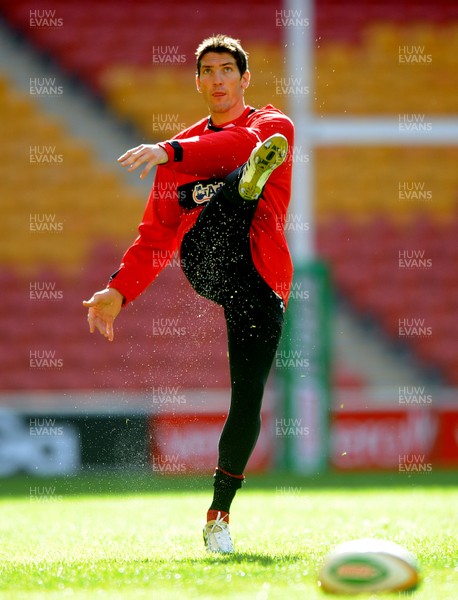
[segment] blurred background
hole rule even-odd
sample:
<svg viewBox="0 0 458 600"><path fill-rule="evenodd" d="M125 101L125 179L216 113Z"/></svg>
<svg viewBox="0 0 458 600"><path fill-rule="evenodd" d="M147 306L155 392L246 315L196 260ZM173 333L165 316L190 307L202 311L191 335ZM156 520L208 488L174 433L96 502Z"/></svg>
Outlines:
<svg viewBox="0 0 458 600"><path fill-rule="evenodd" d="M152 181L140 182L136 174L126 175L115 161L129 147L170 138L208 113L195 89L195 48L205 36L221 32L240 39L249 56L252 81L245 100L255 108L271 103L288 114L303 110L292 160L305 185L296 189L286 233L294 243L298 271L312 260L327 274L323 293L298 282L293 292L295 323L310 322L325 303L312 339L304 333L299 351L284 345L277 355L265 403L263 432L249 467L260 472L280 466L311 473L322 470L388 469L399 472L458 467L458 321L458 243L458 4L451 0L320 0L291 4L262 0L227 3L207 0L157 2L144 0L79 2L0 0L1 205L0 274L2 297L0 308L0 473L61 474L89 468L146 468L155 471L212 470L229 394L225 325L221 310L192 292L175 259L117 321L115 343L88 334L83 300L104 287L136 233ZM284 380L311 381L309 349L326 340L319 381L323 393L299 395L301 407L289 401ZM291 72L291 35L309 40L302 57L303 70ZM303 459L307 451L318 457L314 463ZM316 420L316 401L325 416Z"/></svg>

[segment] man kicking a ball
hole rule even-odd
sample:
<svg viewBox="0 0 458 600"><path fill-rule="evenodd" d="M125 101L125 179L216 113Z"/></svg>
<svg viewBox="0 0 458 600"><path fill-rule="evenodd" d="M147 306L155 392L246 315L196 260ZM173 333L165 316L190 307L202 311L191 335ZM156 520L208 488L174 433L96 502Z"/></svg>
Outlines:
<svg viewBox="0 0 458 600"><path fill-rule="evenodd" d="M111 276L108 286L83 303L88 309L88 320L91 333L96 329L110 341L114 338L113 323L121 308L137 297L156 277L164 265L158 267L154 257L159 252L171 260L178 249L183 271L196 292L222 306L227 325L231 386L230 409L218 444L218 461L214 477L214 493L204 529L204 541L208 551L227 553L234 551L228 528L230 507L236 493L244 481L244 470L258 438L261 424L260 414L264 389L279 341L292 278L292 265L283 230L291 189L291 150L295 129L290 119L271 105L257 110L245 104L244 93L250 82L246 53L237 40L224 35L215 35L203 41L196 50L197 66L196 84L209 109L210 115L168 140L158 144L142 145L128 151L117 160L131 172L143 164L142 179L154 166L158 166L154 182L137 238L124 255L119 270ZM170 189L176 190L176 201L171 200Z"/></svg>

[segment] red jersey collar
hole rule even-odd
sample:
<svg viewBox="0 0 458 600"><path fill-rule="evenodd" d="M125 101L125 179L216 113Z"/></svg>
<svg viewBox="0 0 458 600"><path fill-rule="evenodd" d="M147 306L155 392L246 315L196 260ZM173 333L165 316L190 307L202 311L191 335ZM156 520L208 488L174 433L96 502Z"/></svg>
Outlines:
<svg viewBox="0 0 458 600"><path fill-rule="evenodd" d="M236 126L240 124L245 121L248 115L255 111L254 107L247 106L241 115L234 120L217 126L212 124L211 117L209 117L207 122L206 129L209 129L218 131Z"/></svg>

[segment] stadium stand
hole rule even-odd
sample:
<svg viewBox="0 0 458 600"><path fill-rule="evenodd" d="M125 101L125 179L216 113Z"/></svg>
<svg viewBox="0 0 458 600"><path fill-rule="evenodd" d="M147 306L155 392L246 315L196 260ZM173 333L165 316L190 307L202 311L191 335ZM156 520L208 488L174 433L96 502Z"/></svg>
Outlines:
<svg viewBox="0 0 458 600"><path fill-rule="evenodd" d="M118 387L122 389L183 385L183 379L187 388L199 387L210 378L213 387L228 385L222 315L210 303L190 298L190 289L175 261L161 276L156 285L156 294L140 299L131 309L133 316L117 328L117 337L125 341L130 349L124 354L119 353L119 346L108 344L101 337L88 338L81 301L103 285L104 279L116 268L125 247L134 237L145 200L121 183L120 179L96 160L89 147L79 142L54 118L44 113L38 105L16 91L4 76L0 81L0 104L8 132L1 146L3 187L6 213L1 222L0 275L2 286L2 304L0 311L1 334L9 344L1 347L2 370L1 383L3 389L69 389ZM173 332L186 336L186 347L171 336ZM51 366L47 369L36 367L43 358ZM154 334L158 327L167 335ZM147 360L152 352L154 361ZM195 324L199 322L199 337Z"/></svg>
<svg viewBox="0 0 458 600"><path fill-rule="evenodd" d="M173 266L160 276L156 293L136 302L135 342L133 337L134 320L120 324L120 334L133 345L129 355L120 357L104 344L104 358L99 354L104 340L85 341L85 356L81 352L79 300L82 285L75 289L75 276L89 292L100 283L100 273L110 272L139 216L132 192L121 188L115 177L93 161L88 149L67 135L58 122L39 112L30 98L19 97L5 78L0 81L2 110L8 111L6 139L14 139L15 157L29 151L30 142L22 143L19 135L33 131L39 145L55 145L66 159L60 169L30 168L27 183L7 161L1 161L7 217L2 223L2 280L9 282L7 306L17 306L35 265L45 265L57 269L51 278L66 296L79 298L67 316L73 340L62 340L62 357L76 368L41 375L43 388L104 386L143 387L150 381L183 381L174 370L182 364L188 387L201 384L208 375L208 361L217 360L212 370L212 386L227 385L223 339L218 338L221 318L204 303L186 304L189 321L200 319L209 323L207 350L217 345L216 359L204 354L196 339L196 357L185 356L178 343L170 343L159 352L164 339L138 341L138 333L154 313L172 319L176 296L186 303L186 283ZM406 338L405 345L423 365L453 385L458 383L458 337L454 333L452 311L458 296L456 261L458 172L456 147L345 147L317 148L316 153L316 182L317 242L319 253L329 261L338 290L360 314L374 320L394 346L399 346L399 318L420 316L433 331L432 336ZM197 39L214 32L215 23L226 22L227 33L239 36L249 48L254 78L247 101L261 105L271 101L284 110L286 97L276 91L276 79L282 75L284 62L280 28L275 26L276 2L250 1L250 19L234 10L229 19L225 5L207 1L196 6L170 1L164 11L158 3L135 2L99 1L91 3L91 11L81 10L79 3L48 0L46 10L63 20L64 27L31 27L31 5L27 0L1 1L0 6L8 23L36 49L104 101L117 118L133 123L146 139L168 137L203 114L189 71ZM363 116L413 114L446 116L458 113L458 45L458 4L444 0L438 2L321 0L316 3L316 41L315 114ZM18 232L29 217L32 198L37 213L53 214L66 223L65 240L57 253L55 241L25 233L18 244ZM4 330L30 346L39 327L57 337L62 335L50 309L49 319L37 319L37 311L49 308L24 306L24 315L33 320L34 330L26 326L26 319L13 331L3 307L1 321ZM23 376L24 346L20 354L4 353L8 366L5 387L37 387L37 381ZM414 251L430 267L399 267L400 253ZM335 378L338 385L363 385L361 379L339 367ZM409 200L399 192L413 183L426 197ZM112 204L116 196L116 212L107 224L103 208ZM89 241L99 238L102 231L107 233L99 248L91 248ZM153 367L146 359L152 344L157 349ZM86 214L84 221L75 217L75 202ZM8 158L10 145L0 145L0 156ZM158 307L157 295L167 299ZM161 122L165 105L168 120ZM198 18L198 29L188 26ZM32 275L41 281L46 275Z"/></svg>

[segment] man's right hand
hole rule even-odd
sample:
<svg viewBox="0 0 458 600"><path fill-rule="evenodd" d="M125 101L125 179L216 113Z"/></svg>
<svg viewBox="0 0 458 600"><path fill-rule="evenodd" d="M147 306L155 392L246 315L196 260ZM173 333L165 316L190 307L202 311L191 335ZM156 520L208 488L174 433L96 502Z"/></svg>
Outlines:
<svg viewBox="0 0 458 600"><path fill-rule="evenodd" d="M83 301L83 306L88 307L88 321L90 332L94 333L95 329L98 329L100 333L110 341L113 341L114 335L113 322L121 310L123 301L123 297L121 293L114 288L108 288L95 293L89 301Z"/></svg>

